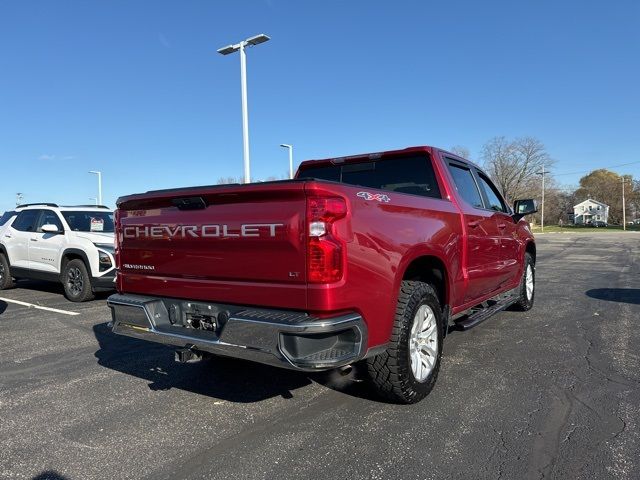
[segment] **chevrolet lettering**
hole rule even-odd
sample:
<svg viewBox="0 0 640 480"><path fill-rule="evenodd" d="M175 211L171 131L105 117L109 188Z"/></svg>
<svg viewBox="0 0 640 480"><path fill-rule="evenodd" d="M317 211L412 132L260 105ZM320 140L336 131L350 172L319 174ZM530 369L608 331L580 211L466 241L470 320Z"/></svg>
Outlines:
<svg viewBox="0 0 640 480"><path fill-rule="evenodd" d="M280 223L262 223L260 224L242 224L237 229L226 224L198 225L156 225L152 226L136 225L127 226L123 228L123 232L124 238L154 238L158 239L175 238L193 238L248 237L275 237L277 228L285 226Z"/></svg>

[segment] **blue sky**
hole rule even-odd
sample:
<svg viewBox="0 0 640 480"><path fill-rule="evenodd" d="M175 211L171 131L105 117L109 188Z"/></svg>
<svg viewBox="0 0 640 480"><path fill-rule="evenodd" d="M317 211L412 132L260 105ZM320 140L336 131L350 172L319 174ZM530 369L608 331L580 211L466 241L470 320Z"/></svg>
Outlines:
<svg viewBox="0 0 640 480"><path fill-rule="evenodd" d="M96 194L96 179L87 170L104 171L104 202L112 206L119 195L160 188L213 183L220 177L242 175L242 151L238 54L222 57L215 49L262 32L273 40L248 51L248 72L252 169L254 180L287 173L287 153L278 144L292 143L297 161L427 144L445 147L465 145L477 161L481 146L493 136L534 136L543 141L556 163L556 174L586 170L640 160L640 1L517 1L323 2L274 0L234 2L160 1L28 1L0 2L0 212L14 205L16 191L24 192L26 202L88 203ZM640 176L640 163L615 170ZM562 183L576 184L580 174L557 176Z"/></svg>

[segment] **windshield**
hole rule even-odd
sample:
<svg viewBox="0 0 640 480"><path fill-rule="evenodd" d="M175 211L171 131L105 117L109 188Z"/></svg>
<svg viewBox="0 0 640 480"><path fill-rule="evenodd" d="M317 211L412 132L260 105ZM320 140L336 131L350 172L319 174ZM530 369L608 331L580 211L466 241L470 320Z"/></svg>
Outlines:
<svg viewBox="0 0 640 480"><path fill-rule="evenodd" d="M16 215L16 212L14 211L6 211L0 218L0 226L3 226L12 216Z"/></svg>
<svg viewBox="0 0 640 480"><path fill-rule="evenodd" d="M113 212L79 211L63 211L62 214L72 231L103 233L113 233L114 231Z"/></svg>

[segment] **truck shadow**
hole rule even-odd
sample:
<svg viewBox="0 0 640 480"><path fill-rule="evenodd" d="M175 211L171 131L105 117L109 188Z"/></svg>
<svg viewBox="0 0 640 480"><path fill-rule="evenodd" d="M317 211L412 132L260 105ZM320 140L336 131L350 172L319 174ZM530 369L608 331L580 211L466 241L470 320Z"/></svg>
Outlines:
<svg viewBox="0 0 640 480"><path fill-rule="evenodd" d="M245 403L256 402L277 396L287 399L293 397L292 391L310 384L311 380L304 374L250 362L220 357L215 357L191 364L181 364L174 361L174 349L167 346L113 334L105 322L92 327L100 348L95 354L99 365L146 380L151 390L167 390L175 388L232 402Z"/></svg>
<svg viewBox="0 0 640 480"><path fill-rule="evenodd" d="M628 288L600 288L588 290L585 294L589 297L602 300L639 305L640 303L640 289Z"/></svg>
<svg viewBox="0 0 640 480"><path fill-rule="evenodd" d="M99 323L92 328L100 348L94 354L101 366L148 381L148 387L152 390L168 390L175 388L206 396L237 403L252 403L279 396L285 399L291 399L295 390L315 383L351 396L369 399L373 399L374 395L362 382L357 381L357 368L346 375L337 371L308 374L232 358L214 357L190 364L181 364L174 361L174 349L168 346L113 334L106 323Z"/></svg>

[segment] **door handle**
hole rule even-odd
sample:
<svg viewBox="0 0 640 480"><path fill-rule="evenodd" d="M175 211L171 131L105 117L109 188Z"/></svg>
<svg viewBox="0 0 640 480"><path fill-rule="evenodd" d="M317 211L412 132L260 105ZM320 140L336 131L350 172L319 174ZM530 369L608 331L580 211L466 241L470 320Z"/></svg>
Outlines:
<svg viewBox="0 0 640 480"><path fill-rule="evenodd" d="M13 237L9 234L5 234L5 236L4 234L5 238L11 238Z"/></svg>
<svg viewBox="0 0 640 480"><path fill-rule="evenodd" d="M35 242L39 241L35 238L31 238L30 241Z"/></svg>

